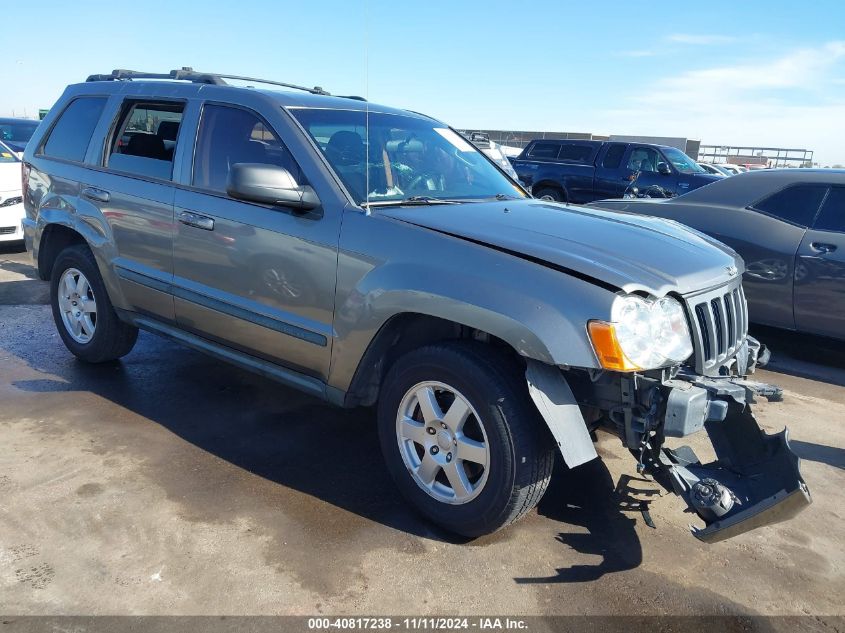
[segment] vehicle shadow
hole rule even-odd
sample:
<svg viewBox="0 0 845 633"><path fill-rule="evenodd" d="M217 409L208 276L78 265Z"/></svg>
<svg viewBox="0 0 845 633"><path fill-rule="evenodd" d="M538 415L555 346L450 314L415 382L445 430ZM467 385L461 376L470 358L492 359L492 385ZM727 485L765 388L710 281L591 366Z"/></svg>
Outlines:
<svg viewBox="0 0 845 633"><path fill-rule="evenodd" d="M789 444L793 451L803 460L813 461L821 463L837 468L845 470L845 449L796 440L790 439Z"/></svg>
<svg viewBox="0 0 845 633"><path fill-rule="evenodd" d="M27 251L23 242L2 242L0 245L0 254L21 253Z"/></svg>
<svg viewBox="0 0 845 633"><path fill-rule="evenodd" d="M14 387L29 392L90 392L164 428L193 445L252 474L389 527L426 538L453 543L466 542L423 520L402 500L382 462L373 409L346 410L335 408L268 380L208 358L191 350L181 349L142 333L138 344L145 356L158 355L155 367L139 368L133 363L116 362L93 366L73 360L57 365L42 357L36 362L51 378L13 382ZM190 472L183 475L183 482L174 482L174 474L163 474L159 482L180 497L191 496ZM287 493L281 489L277 496L284 500Z"/></svg>
<svg viewBox="0 0 845 633"><path fill-rule="evenodd" d="M558 460L550 487L537 509L540 514L574 528L558 534L557 541L578 553L596 556L601 560L592 565L581 564L557 569L555 575L544 577L523 577L514 579L519 584L570 583L590 582L606 574L638 568L642 561L642 546L634 527L640 512L648 509L649 497L660 495L659 486L653 482L624 475L615 487L611 474L602 460L596 459L574 469L568 469Z"/></svg>
<svg viewBox="0 0 845 633"><path fill-rule="evenodd" d="M750 333L768 347L772 354L770 362L765 369L769 371L845 387L845 342L809 334L788 331L762 326L753 326Z"/></svg>

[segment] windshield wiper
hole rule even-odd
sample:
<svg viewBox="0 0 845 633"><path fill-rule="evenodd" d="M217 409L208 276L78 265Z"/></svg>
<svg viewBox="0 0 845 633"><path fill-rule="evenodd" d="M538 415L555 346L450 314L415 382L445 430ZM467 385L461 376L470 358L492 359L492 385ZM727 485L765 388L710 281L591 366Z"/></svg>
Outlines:
<svg viewBox="0 0 845 633"><path fill-rule="evenodd" d="M403 199L391 200L374 200L361 205L367 207L400 206L420 206L439 205L444 204L448 205L457 204L462 204L465 200L447 199L438 198L427 196L415 195Z"/></svg>

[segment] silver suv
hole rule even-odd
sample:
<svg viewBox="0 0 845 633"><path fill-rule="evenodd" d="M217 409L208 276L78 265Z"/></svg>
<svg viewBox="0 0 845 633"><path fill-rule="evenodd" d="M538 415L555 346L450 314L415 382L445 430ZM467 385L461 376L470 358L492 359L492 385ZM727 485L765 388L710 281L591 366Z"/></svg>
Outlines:
<svg viewBox="0 0 845 633"><path fill-rule="evenodd" d="M183 70L162 74L116 71L67 88L25 149L23 172L26 239L42 278L51 280L52 311L61 337L72 354L92 364L116 360L130 352L141 327L344 407L376 405L382 453L399 489L424 516L457 533L477 537L515 521L536 506L550 479L556 450L571 469L597 457L590 435L600 424L618 433L640 468L660 476L704 519L695 536L710 542L794 515L811 500L785 433L764 435L750 413L754 385L744 379L765 356L748 331L740 258L725 246L673 222L536 200L452 128L426 116L286 84ZM703 465L688 448L668 450L663 441L705 429L719 459Z"/></svg>

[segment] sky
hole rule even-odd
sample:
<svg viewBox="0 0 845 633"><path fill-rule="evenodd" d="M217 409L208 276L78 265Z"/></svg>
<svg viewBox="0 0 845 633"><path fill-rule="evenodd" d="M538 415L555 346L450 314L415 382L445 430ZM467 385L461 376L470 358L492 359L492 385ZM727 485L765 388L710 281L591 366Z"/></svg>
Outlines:
<svg viewBox="0 0 845 633"><path fill-rule="evenodd" d="M643 2L624 1L366 0L291 2L284 0L133 0L39 0L36 10L28 3L4 0L3 23L15 26L0 58L0 115L37 116L37 109L50 107L67 84L82 81L87 75L125 68L160 72L187 65L202 71L253 76L324 88L335 94L359 94L374 102L427 113L458 128L539 130L684 137L712 144L772 146L813 149L819 165L845 164L845 3L841 0L730 0Z"/></svg>

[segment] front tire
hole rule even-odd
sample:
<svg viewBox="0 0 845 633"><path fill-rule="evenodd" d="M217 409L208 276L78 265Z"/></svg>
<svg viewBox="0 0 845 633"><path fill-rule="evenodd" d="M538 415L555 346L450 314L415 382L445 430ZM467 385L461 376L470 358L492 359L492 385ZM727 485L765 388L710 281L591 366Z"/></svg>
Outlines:
<svg viewBox="0 0 845 633"><path fill-rule="evenodd" d="M536 506L548 486L554 461L554 446L542 420L530 399L522 372L516 362L482 344L457 342L427 346L408 353L395 363L384 380L378 406L378 418L381 447L389 470L404 497L426 517L450 531L469 537L476 537L493 532L519 519Z"/></svg>
<svg viewBox="0 0 845 633"><path fill-rule="evenodd" d="M56 259L51 276L51 306L57 329L68 350L81 360L91 363L101 363L117 359L129 353L136 342L138 329L119 320L111 303L94 257L87 245L77 244L64 249Z"/></svg>
<svg viewBox="0 0 845 633"><path fill-rule="evenodd" d="M560 190L550 187L546 187L540 189L533 194L535 198L548 201L566 202L566 195Z"/></svg>

